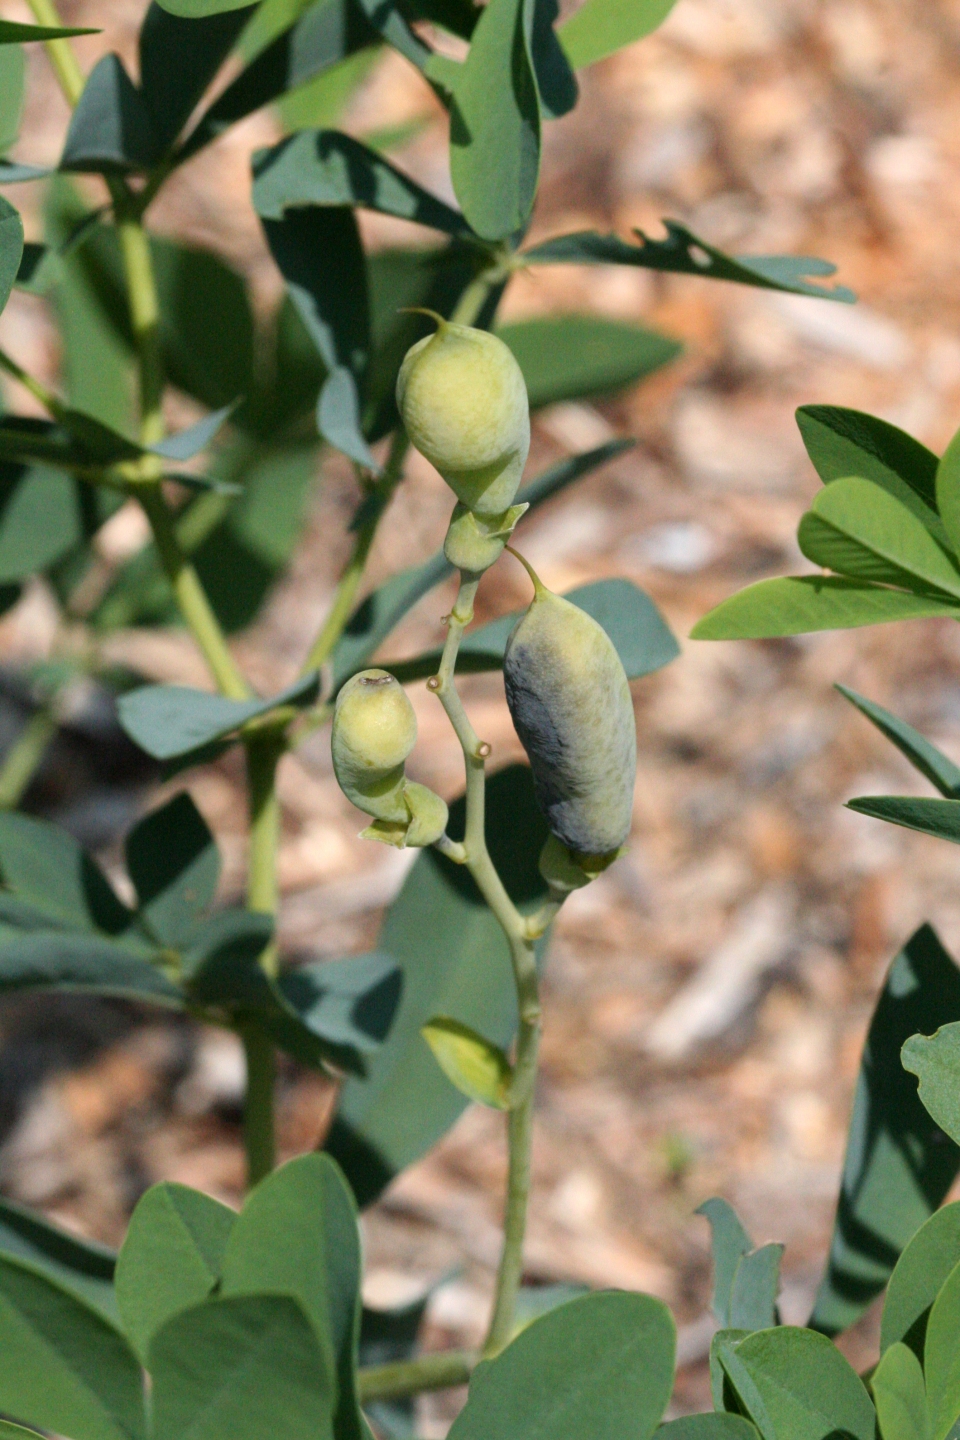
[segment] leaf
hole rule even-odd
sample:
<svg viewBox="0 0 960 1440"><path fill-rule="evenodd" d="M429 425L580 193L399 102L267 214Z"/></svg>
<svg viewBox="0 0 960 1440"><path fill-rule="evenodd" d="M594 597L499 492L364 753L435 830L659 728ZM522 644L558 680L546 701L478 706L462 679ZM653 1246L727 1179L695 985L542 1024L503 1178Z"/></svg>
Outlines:
<svg viewBox="0 0 960 1440"><path fill-rule="evenodd" d="M590 65L649 34L661 24L673 7L675 0L588 0L559 27L558 36L571 65L576 69Z"/></svg>
<svg viewBox="0 0 960 1440"><path fill-rule="evenodd" d="M50 924L71 929L101 930L115 936L127 927L133 917L116 895L96 864L67 832L52 823L13 813L0 814L0 870L5 887L20 901L32 907ZM0 916L3 912L3 896L0 892Z"/></svg>
<svg viewBox="0 0 960 1440"><path fill-rule="evenodd" d="M918 1031L930 1031L960 1012L960 974L931 927L925 924L913 935L891 965L868 1032L857 1083L829 1261L809 1324L833 1335L853 1324L885 1285L902 1251L921 1225L943 1201L960 1167L960 1153L930 1120L899 1060L901 1045Z"/></svg>
<svg viewBox="0 0 960 1440"><path fill-rule="evenodd" d="M876 1421L874 1409L863 1383L847 1361L826 1337L811 1330L781 1326L751 1334L735 1345L728 1343L719 1347L719 1358L738 1396L765 1440L824 1440L839 1433L860 1440L874 1440Z"/></svg>
<svg viewBox="0 0 960 1440"><path fill-rule="evenodd" d="M5 1341L0 1349L0 1406L6 1414L21 1418L27 1423L80 1440L140 1440L146 1431L140 1366L122 1336L101 1313L61 1287L30 1264L0 1255L0 1323Z"/></svg>
<svg viewBox="0 0 960 1440"><path fill-rule="evenodd" d="M946 798L960 798L960 769L913 728L878 705L840 683L834 687L859 710L901 751L914 767L936 786Z"/></svg>
<svg viewBox="0 0 960 1440"><path fill-rule="evenodd" d="M897 797L860 797L846 802L846 809L955 843L960 843L960 800Z"/></svg>
<svg viewBox="0 0 960 1440"><path fill-rule="evenodd" d="M952 549L956 552L960 546L960 431L951 441L938 465L936 473L936 506L942 518Z"/></svg>
<svg viewBox="0 0 960 1440"><path fill-rule="evenodd" d="M157 149L162 153L172 145L250 18L254 8L249 4L200 19L184 19L160 7L155 1L150 5L140 31L139 44L141 93L150 118Z"/></svg>
<svg viewBox="0 0 960 1440"><path fill-rule="evenodd" d="M35 41L45 41L82 35L101 33L98 29L64 28L39 26L3 20L0 23L0 45L9 45Z"/></svg>
<svg viewBox="0 0 960 1440"><path fill-rule="evenodd" d="M83 1240L51 1223L43 1215L0 1196L0 1253L31 1262L34 1267L112 1319L117 1315L113 1284L116 1253L92 1241Z"/></svg>
<svg viewBox="0 0 960 1440"><path fill-rule="evenodd" d="M253 206L261 218L281 220L288 209L308 206L361 206L455 235L470 235L470 229L462 215L422 188L374 150L336 130L304 130L270 148L256 151L253 157Z"/></svg>
<svg viewBox="0 0 960 1440"><path fill-rule="evenodd" d="M378 943L403 968L403 997L386 1042L369 1063L367 1077L346 1080L326 1148L342 1166L361 1206L374 1199L397 1172L424 1154L461 1114L467 1102L441 1072L419 1033L431 1016L446 1012L506 1047L516 1027L516 999L507 946L502 931L465 870L431 850L422 852L390 909ZM515 903L527 910L542 902L546 889L536 865L547 831L534 801L529 769L513 765L493 776L487 785L487 839L495 865ZM463 800L452 806L449 834L463 833Z"/></svg>
<svg viewBox="0 0 960 1440"><path fill-rule="evenodd" d="M153 131L150 112L139 90L134 86L119 56L111 53L103 57L93 69L71 118L59 166L62 171L119 175L149 169L160 153Z"/></svg>
<svg viewBox="0 0 960 1440"><path fill-rule="evenodd" d="M682 344L641 326L588 315L573 314L535 319L498 327L496 334L509 346L523 371L531 409L569 399L608 393L628 386L668 364L682 352Z"/></svg>
<svg viewBox="0 0 960 1440"><path fill-rule="evenodd" d="M513 1072L510 1062L502 1049L488 1041L469 1026L445 1016L435 1016L421 1028L421 1032L443 1072L459 1091L470 1099L501 1110L508 1109Z"/></svg>
<svg viewBox="0 0 960 1440"><path fill-rule="evenodd" d="M960 1414L960 1353L957 1346L957 1335L960 1324L960 1264L949 1273L932 1307L927 1327L924 1349L924 1365L927 1404L926 1408L927 1430L931 1440L947 1440Z"/></svg>
<svg viewBox="0 0 960 1440"><path fill-rule="evenodd" d="M540 106L531 50L531 0L490 0L476 25L467 58L458 74L451 120L450 155L451 179L462 210L473 230L484 239L498 241L523 229L530 215L536 194L540 163Z"/></svg>
<svg viewBox="0 0 960 1440"><path fill-rule="evenodd" d="M721 1328L731 1328L730 1309L733 1283L741 1258L753 1249L753 1242L729 1203L721 1198L714 1197L704 1201L694 1212L704 1216L710 1223L714 1272L714 1288L711 1308Z"/></svg>
<svg viewBox="0 0 960 1440"><path fill-rule="evenodd" d="M337 1440L362 1440L355 1385L360 1315L360 1245L355 1205L349 1187L335 1163L326 1155L311 1154L289 1161L256 1187L245 1203L224 1255L222 1293L228 1296L266 1292L288 1296L297 1301L310 1322L324 1358L320 1376L325 1392L337 1395L332 1427Z"/></svg>
<svg viewBox="0 0 960 1440"><path fill-rule="evenodd" d="M337 690L350 675L363 668L407 612L432 589L454 572L441 550L427 561L396 576L365 599L353 614L333 654L333 685ZM634 442L629 440L616 440L583 454L566 459L551 467L519 491L518 501L529 504L528 515L567 486L630 448Z"/></svg>
<svg viewBox="0 0 960 1440"><path fill-rule="evenodd" d="M898 1342L888 1349L872 1374L870 1385L877 1412L880 1433L884 1440L927 1440L926 1399L923 1372L919 1361L911 1349Z"/></svg>
<svg viewBox="0 0 960 1440"><path fill-rule="evenodd" d="M342 1069L364 1074L364 1067L358 1058L377 1050L389 1032L402 990L402 973L391 956L375 951L340 960L307 962L284 971L276 982L280 994L310 1032L324 1042L329 1058Z"/></svg>
<svg viewBox="0 0 960 1440"><path fill-rule="evenodd" d="M650 1440L672 1392L675 1332L670 1312L660 1301L643 1294L609 1292L588 1295L559 1306L527 1327L500 1355L474 1372L466 1405L450 1429L450 1440L529 1440L549 1434L551 1440L620 1440L627 1434L634 1440Z"/></svg>
<svg viewBox="0 0 960 1440"><path fill-rule="evenodd" d="M721 1361L722 1357L741 1340L747 1337L748 1331L732 1328L723 1328L716 1331L710 1340L709 1366L711 1393L716 1413L727 1413L745 1416L745 1410L734 1389Z"/></svg>
<svg viewBox="0 0 960 1440"><path fill-rule="evenodd" d="M853 474L871 480L908 506L914 502L914 512L936 521L936 485L937 457L918 441L892 424L860 411L834 406L804 406L796 412L797 423L810 459L825 484ZM923 509L915 506L919 499Z"/></svg>
<svg viewBox="0 0 960 1440"><path fill-rule="evenodd" d="M21 164L10 160L0 159L0 184L9 184L46 178L55 172L50 168ZM23 266L17 283L23 283L25 289L29 276L23 273ZM24 251L29 251L27 246Z"/></svg>
<svg viewBox="0 0 960 1440"><path fill-rule="evenodd" d="M0 312L5 307L17 275L23 250L23 228L19 214L9 202L0 197Z"/></svg>
<svg viewBox="0 0 960 1440"><path fill-rule="evenodd" d="M334 128L340 123L352 97L382 57L384 47L374 43L341 60L280 97L275 103L276 112L285 131L290 132L314 128ZM373 144L370 136L363 136L367 144ZM388 147L378 145L373 148L384 149Z"/></svg>
<svg viewBox="0 0 960 1440"><path fill-rule="evenodd" d="M81 499L75 480L62 472L40 465L0 464L0 584L22 579L44 571L84 540L84 518Z"/></svg>
<svg viewBox="0 0 960 1440"><path fill-rule="evenodd" d="M0 1440L43 1440L39 1433L25 1428L3 1419L0 1423Z"/></svg>
<svg viewBox="0 0 960 1440"><path fill-rule="evenodd" d="M135 951L104 937L52 930L34 929L17 933L8 928L0 931L0 992L44 988L75 992L85 992L177 1008L183 1007L183 995L157 968Z"/></svg>
<svg viewBox="0 0 960 1440"><path fill-rule="evenodd" d="M573 109L579 97L579 87L567 56L554 27L560 11L557 0L535 0L528 21L531 27L530 40L530 52L543 119L558 119Z"/></svg>
<svg viewBox="0 0 960 1440"><path fill-rule="evenodd" d="M282 220L262 220L268 245L301 318L329 373L321 395L318 425L323 436L354 459L374 470L378 468L359 429L360 389L370 354L369 311L363 251L355 217L351 208L314 206L286 213ZM328 386L327 407L324 411L324 397Z"/></svg>
<svg viewBox="0 0 960 1440"><path fill-rule="evenodd" d="M170 1317L204 1300L218 1283L229 1236L237 1217L233 1211L211 1198L181 1184L163 1182L148 1189L135 1207L116 1267L117 1300L127 1336L145 1365L153 1336Z"/></svg>
<svg viewBox="0 0 960 1440"><path fill-rule="evenodd" d="M655 1433L656 1440L757 1440L757 1431L750 1421L743 1416L719 1412L683 1416L660 1425Z"/></svg>
<svg viewBox="0 0 960 1440"><path fill-rule="evenodd" d="M936 1123L956 1144L960 1144L960 1092L957 1087L960 1074L960 1021L941 1024L932 1035L914 1034L904 1042L901 1054L904 1069L919 1078L919 1101Z"/></svg>
<svg viewBox="0 0 960 1440"><path fill-rule="evenodd" d="M237 0L164 0L162 8L173 16L195 21L202 21L214 16L240 9L247 10L251 9L249 0L243 0L238 5Z"/></svg>
<svg viewBox="0 0 960 1440"><path fill-rule="evenodd" d="M951 601L885 588L867 582L829 576L807 575L763 580L745 588L708 612L690 631L691 638L701 640L759 639L945 615L957 616L959 606Z"/></svg>
<svg viewBox="0 0 960 1440"><path fill-rule="evenodd" d="M668 236L663 240L652 240L641 231L635 231L641 244L633 245L612 234L604 235L589 230L555 238L522 253L526 263L624 264L657 270L732 281L758 287L853 303L857 297L844 286L827 287L809 282L805 276L832 276L837 268L828 262L812 257L771 256L729 256L692 233L687 227L673 220L663 220Z"/></svg>
<svg viewBox="0 0 960 1440"><path fill-rule="evenodd" d="M5 154L18 138L22 114L25 82L25 58L22 48L11 41L8 47L0 49L0 155Z"/></svg>
<svg viewBox="0 0 960 1440"><path fill-rule="evenodd" d="M797 538L804 553L815 562L860 579L877 580L916 590L934 588L960 599L960 571L922 523L902 503L871 482L854 476L832 482L821 491L801 523Z"/></svg>
<svg viewBox="0 0 960 1440"><path fill-rule="evenodd" d="M236 408L236 400L206 416L189 427L148 448L152 454L183 463L193 458L207 447ZM187 483L192 477L184 476L182 482Z"/></svg>
<svg viewBox="0 0 960 1440"><path fill-rule="evenodd" d="M318 678L315 673L299 679L278 695L264 699L234 700L181 686L149 685L129 692L118 701L118 713L123 730L147 753L160 760L176 758L234 733L247 723L283 706L303 707L312 703L318 692Z"/></svg>
<svg viewBox="0 0 960 1440"><path fill-rule="evenodd" d="M177 948L185 943L195 923L212 904L220 874L220 858L213 836L188 793L182 791L159 809L146 816L127 837L125 851L128 872L136 890L140 917L161 944Z"/></svg>
<svg viewBox="0 0 960 1440"><path fill-rule="evenodd" d="M295 1301L285 1296L261 1295L210 1299L170 1319L155 1336L150 1353L153 1419L152 1440L260 1440L275 1433L281 1416L283 1440L332 1440L332 1396L324 1384L324 1358L306 1316Z"/></svg>
<svg viewBox="0 0 960 1440"><path fill-rule="evenodd" d="M597 581L569 592L564 597L597 620L613 642L629 679L638 679L670 663L679 653L679 647L653 601L631 581L616 579ZM457 665L457 673L476 673L500 669L510 634L524 611L515 611L468 634L461 645ZM386 668L404 683L436 673L442 651L437 649L408 661L386 664Z"/></svg>
<svg viewBox="0 0 960 1440"><path fill-rule="evenodd" d="M778 1324L777 1299L780 1288L780 1266L784 1249L783 1244L771 1243L742 1256L735 1271L731 1292L730 1307L730 1326L751 1332L770 1328Z"/></svg>
<svg viewBox="0 0 960 1440"><path fill-rule="evenodd" d="M902 1340L921 1358L930 1308L951 1271L960 1261L960 1202L953 1202L934 1212L920 1227L904 1249L891 1275L884 1302L881 1325L881 1353Z"/></svg>

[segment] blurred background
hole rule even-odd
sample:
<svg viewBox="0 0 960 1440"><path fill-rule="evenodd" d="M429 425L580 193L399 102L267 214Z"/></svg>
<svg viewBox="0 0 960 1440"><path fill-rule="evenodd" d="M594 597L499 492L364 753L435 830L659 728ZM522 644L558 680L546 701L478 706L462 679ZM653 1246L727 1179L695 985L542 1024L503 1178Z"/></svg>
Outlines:
<svg viewBox="0 0 960 1440"><path fill-rule="evenodd" d="M960 857L948 846L843 810L853 794L922 791L920 779L831 688L839 680L898 712L960 761L960 634L947 620L749 645L694 643L684 637L704 610L753 579L809 568L795 547L796 522L819 486L792 419L797 404L829 402L873 411L941 450L960 421L960 2L950 0L681 0L659 33L580 76L584 95L576 112L549 127L534 238L586 227L652 231L669 215L728 251L825 255L861 297L856 308L627 269L549 267L517 278L506 296L505 318L576 309L646 322L685 342L683 357L641 387L596 403L555 405L537 418L530 471L619 434L636 436L636 447L522 526L522 548L553 589L624 574L651 592L683 643L681 659L635 686L640 758L631 853L563 910L549 962L527 1274L538 1282L643 1288L671 1302L681 1327L680 1410L707 1406L708 1227L692 1211L714 1192L733 1201L757 1242L785 1241L783 1318L806 1319L826 1250L861 1039L886 966L904 939L926 918L960 956ZM240 1048L221 1032L199 1033L118 1004L55 998L7 1001L0 1008L0 1189L97 1239L117 1244L134 1201L154 1179L175 1178L236 1202L244 1173L237 1123L243 1075ZM500 1116L473 1107L431 1156L404 1174L364 1221L370 1301L398 1304L433 1284L429 1344L472 1344L482 1333L497 1251L504 1162ZM336 789L325 734L283 764L282 941L289 956L336 956L370 946L407 858L358 841L359 818ZM116 870L119 835L158 793L155 778L94 695L82 696L28 796L28 808L64 823ZM268 307L280 290L249 202L248 153L281 133L277 116L261 112L176 174L150 214L154 228L223 253ZM257 685L287 683L323 615L341 561L356 490L348 466L325 461L293 568L238 649ZM371 71L340 121L352 134L394 124L405 141L391 158L451 201L443 123L420 78L393 53ZM443 483L416 454L372 557L371 582L427 555L441 542L451 502ZM243 794L235 755L186 781L225 853L224 897L240 895L244 855ZM29 47L30 82L19 159L56 163L68 117L40 47ZM332 1085L289 1066L282 1075L281 1142L285 1155L316 1145L330 1116ZM105 27L76 46L86 69L108 48L132 61L141 6L123 0L71 0L64 21ZM412 773L451 796L460 790L459 752L437 704L420 685L412 691L422 731ZM6 346L37 373L56 380L58 341L39 300L17 293L2 320ZM201 665L184 635L141 631L110 643L153 678L205 684ZM0 666L43 656L53 637L53 608L39 584L0 623ZM465 681L467 705L498 766L519 756L497 676ZM392 638L391 657L436 641L449 596L435 591ZM480 620L526 603L527 583L507 559L482 583ZM101 534L103 560L115 564L144 542L139 513L125 507ZM423 1400L417 1433L442 1436L458 1395ZM421 232L365 215L371 244L416 243ZM0 747L21 723L14 686L0 705ZM41 186L24 186L14 196L37 235ZM869 1361L873 1320L843 1341L852 1359ZM5 18L29 19L19 0L3 0ZM170 419L194 418L185 401Z"/></svg>

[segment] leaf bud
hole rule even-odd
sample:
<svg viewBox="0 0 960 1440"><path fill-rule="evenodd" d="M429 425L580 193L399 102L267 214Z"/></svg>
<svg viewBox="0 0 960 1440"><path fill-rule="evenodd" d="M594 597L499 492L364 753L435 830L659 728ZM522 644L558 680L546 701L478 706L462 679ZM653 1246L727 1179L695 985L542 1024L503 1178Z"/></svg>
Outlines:
<svg viewBox="0 0 960 1440"><path fill-rule="evenodd" d="M507 700L517 732L531 762L536 797L552 835L568 854L547 845L542 859L562 890L575 888L576 875L563 862L568 861L589 881L619 855L630 832L636 765L636 730L628 679L615 647L601 626L577 606L549 591L522 560L535 584L535 599L514 628L506 647L503 668Z"/></svg>
<svg viewBox="0 0 960 1440"><path fill-rule="evenodd" d="M417 738L416 718L408 696L397 680L385 670L370 669L353 676L341 689L336 702L333 721L332 748L334 770L341 789L356 807L373 818L373 822L361 835L400 847L421 847L435 843L445 829L448 811L444 801L425 786L406 780L404 766Z"/></svg>
<svg viewBox="0 0 960 1440"><path fill-rule="evenodd" d="M526 504L512 505L504 514L492 517L480 516L459 502L454 510L444 543L444 554L449 563L461 571L476 574L484 572L498 560L516 525L530 505Z"/></svg>
<svg viewBox="0 0 960 1440"><path fill-rule="evenodd" d="M410 442L435 466L464 506L482 516L501 516L512 504L521 479L530 444L529 408L525 383L519 365L508 347L491 333L437 317L438 331L416 343L406 354L397 380L397 403Z"/></svg>

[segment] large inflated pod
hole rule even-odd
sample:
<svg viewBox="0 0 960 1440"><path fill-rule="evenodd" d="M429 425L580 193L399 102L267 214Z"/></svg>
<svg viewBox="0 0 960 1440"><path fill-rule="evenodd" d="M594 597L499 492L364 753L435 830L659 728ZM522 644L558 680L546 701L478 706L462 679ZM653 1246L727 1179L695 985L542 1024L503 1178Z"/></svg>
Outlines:
<svg viewBox="0 0 960 1440"><path fill-rule="evenodd" d="M335 705L332 736L333 766L340 788L356 807L373 818L373 824L364 830L362 836L402 847L431 845L442 835L447 821L447 804L426 787L405 779L405 763L417 739L416 719L410 700L397 680L385 670L369 669L354 676L342 687Z"/></svg>
<svg viewBox="0 0 960 1440"><path fill-rule="evenodd" d="M636 769L636 730L628 679L614 645L600 625L582 610L546 588L527 566L535 585L535 599L514 628L506 648L503 667L508 705L518 734L530 759L537 801L553 835L588 874L596 873L617 856L629 836Z"/></svg>
<svg viewBox="0 0 960 1440"><path fill-rule="evenodd" d="M479 516L502 516L514 502L530 445L529 405L522 372L509 347L489 332L443 320L437 315L438 331L416 343L406 354L397 381L397 404L410 442L436 467L463 505Z"/></svg>

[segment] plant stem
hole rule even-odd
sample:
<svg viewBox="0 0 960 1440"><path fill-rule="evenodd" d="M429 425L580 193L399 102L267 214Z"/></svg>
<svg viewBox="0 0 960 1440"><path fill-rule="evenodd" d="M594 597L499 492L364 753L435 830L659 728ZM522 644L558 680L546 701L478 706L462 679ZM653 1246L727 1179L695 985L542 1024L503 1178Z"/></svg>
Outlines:
<svg viewBox="0 0 960 1440"><path fill-rule="evenodd" d="M137 494L150 523L160 559L174 592L179 608L201 651L222 693L230 698L239 699L250 698L251 690L228 649L222 630L194 568L184 556L176 536L173 517L162 494L160 483L156 481L138 487Z"/></svg>
<svg viewBox="0 0 960 1440"><path fill-rule="evenodd" d="M7 352L0 348L0 368L16 380L43 406L54 419L59 419L63 409L61 402L53 392L23 369Z"/></svg>
<svg viewBox="0 0 960 1440"><path fill-rule="evenodd" d="M539 1043L540 1013L534 945L525 920L511 900L490 857L485 838L485 758L490 749L479 740L456 689L455 668L462 636L472 617L478 579L461 577L460 589L448 622L448 631L438 672L428 683L442 703L463 749L466 775L466 819L462 858L507 937L517 992L519 1024L508 1118L508 1177L503 1243L490 1325L483 1350L484 1358L496 1355L509 1342L513 1331L517 1295L523 1274L523 1248L530 1189L534 1094Z"/></svg>
<svg viewBox="0 0 960 1440"><path fill-rule="evenodd" d="M159 305L148 235L132 202L128 187L119 181L110 181L109 186L114 205L121 251L127 282L129 309L138 360L140 384L140 438L144 445L156 444L163 437L164 429L162 410L164 379L159 324Z"/></svg>
<svg viewBox="0 0 960 1440"><path fill-rule="evenodd" d="M479 1358L476 1353L467 1351L449 1351L424 1355L414 1360L360 1369L358 1373L358 1396L361 1406L376 1400L396 1399L432 1390L442 1389L466 1384Z"/></svg>
<svg viewBox="0 0 960 1440"><path fill-rule="evenodd" d="M85 86L85 78L68 39L61 38L45 42L45 47L63 93L71 109L75 107ZM38 24L52 28L62 28L63 23L52 0L28 0L29 6Z"/></svg>
<svg viewBox="0 0 960 1440"><path fill-rule="evenodd" d="M0 810L15 809L39 766L48 745L57 732L57 722L51 703L36 709L6 754L0 767Z"/></svg>
<svg viewBox="0 0 960 1440"><path fill-rule="evenodd" d="M275 1163L274 1096L276 1070L274 1047L268 1036L260 1028L250 1027L242 1032L246 1066L247 1081L243 1121L244 1140L247 1163L247 1184L250 1189L271 1172Z"/></svg>

